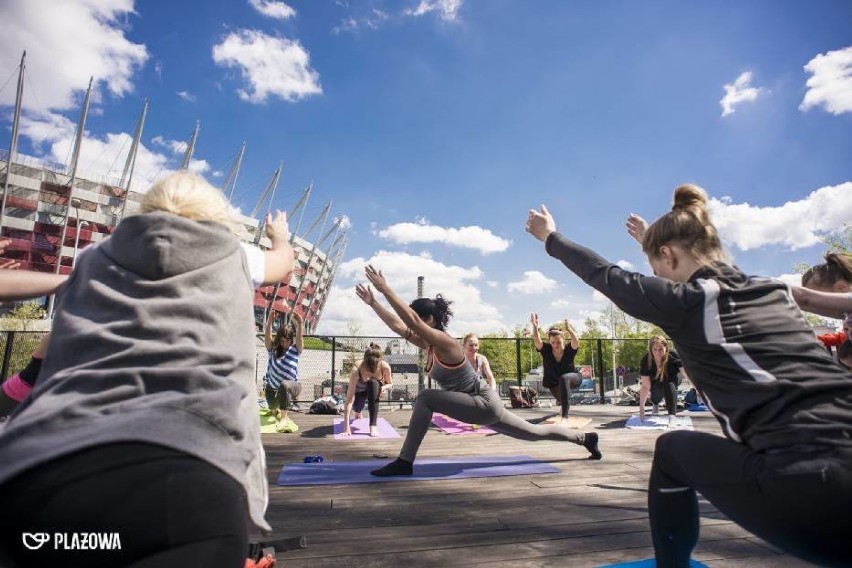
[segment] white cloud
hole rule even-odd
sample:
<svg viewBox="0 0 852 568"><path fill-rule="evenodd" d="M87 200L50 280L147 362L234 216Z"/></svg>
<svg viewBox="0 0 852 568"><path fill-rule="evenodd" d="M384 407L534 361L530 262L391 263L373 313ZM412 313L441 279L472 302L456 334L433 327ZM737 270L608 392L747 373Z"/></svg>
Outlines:
<svg viewBox="0 0 852 568"><path fill-rule="evenodd" d="M215 178L221 178L224 174L222 171L218 170L214 171L213 171L211 175Z"/></svg>
<svg viewBox="0 0 852 568"><path fill-rule="evenodd" d="M592 301L597 303L602 302L609 302L609 300L604 294L597 290L593 290L592 293L591 297Z"/></svg>
<svg viewBox="0 0 852 568"><path fill-rule="evenodd" d="M163 136L158 135L151 139L151 143L154 145L170 149L173 154L181 154L187 151L188 145L186 141L172 140L165 139Z"/></svg>
<svg viewBox="0 0 852 568"><path fill-rule="evenodd" d="M92 135L86 132L83 138L78 166L78 176L94 180L105 178L110 183L116 184L122 173L127 155L132 143L132 135L124 132L118 133L107 133L100 137ZM59 164L66 164L74 144L76 124L59 114L50 113L45 115L24 115L21 122L21 135L29 138L45 160ZM140 143L137 153L133 187L137 189L145 189L155 180L168 174L178 166L177 157L172 153L168 155L154 151ZM202 174L210 170L207 160L193 159L190 163L189 170ZM152 139L152 145L170 148L183 143L164 139L159 136Z"/></svg>
<svg viewBox="0 0 852 568"><path fill-rule="evenodd" d="M446 228L430 224L423 218L414 223L397 223L379 231L378 236L400 244L421 243L442 243L447 245L478 250L483 254L487 254L505 251L512 242L498 237L488 230L478 226L470 226L458 228Z"/></svg>
<svg viewBox="0 0 852 568"><path fill-rule="evenodd" d="M132 90L133 75L149 58L145 45L133 43L127 39L127 16L133 14L133 0L43 0L39 1L0 1L0 69L13 70L19 62L22 50L27 49L27 88L30 92L24 98L24 108L44 112L53 109L64 110L79 106L79 94L87 88L89 77L94 77L93 102L101 101L103 88L114 96L120 97ZM0 94L0 104L14 104L15 88L6 88Z"/></svg>
<svg viewBox="0 0 852 568"><path fill-rule="evenodd" d="M558 299L551 302L550 305L552 308L559 309L567 308L572 306L572 302L566 299Z"/></svg>
<svg viewBox="0 0 852 568"><path fill-rule="evenodd" d="M486 281L486 284L491 288L496 288L499 286L499 282L497 281Z"/></svg>
<svg viewBox="0 0 852 568"><path fill-rule="evenodd" d="M852 45L843 49L828 52L824 54L819 54L805 65L804 69L812 75L806 83L808 90L799 108L803 111L808 110L813 107L820 107L829 112L836 115L852 111Z"/></svg>
<svg viewBox="0 0 852 568"><path fill-rule="evenodd" d="M364 268L368 263L381 270L394 291L408 302L416 297L417 276L425 276L425 295L432 297L439 293L452 302L453 317L448 330L451 334L462 335L469 331L480 333L494 332L506 328L496 307L483 301L476 283L482 280L483 274L479 268L445 264L430 259L401 252L378 251L369 259L359 257L341 264L337 274L338 280L350 281L350 285L334 286L324 309L319 328L320 333L345 333L349 322L360 324L362 334L388 336L393 334L365 304L358 299L354 292L354 283L366 283Z"/></svg>
<svg viewBox="0 0 852 568"><path fill-rule="evenodd" d="M295 9L283 2L271 0L249 0L248 2L251 7L261 14L268 17L278 19L288 19L296 15Z"/></svg>
<svg viewBox="0 0 852 568"><path fill-rule="evenodd" d="M263 103L271 96L276 96L284 100L291 102L322 93L318 73L310 67L310 56L297 40L292 40L271 36L255 30L241 30L231 33L215 46L212 53L214 62L220 66L239 69L243 78L248 82L248 86L237 90L239 97L243 100L253 103Z"/></svg>
<svg viewBox="0 0 852 568"><path fill-rule="evenodd" d="M725 117L735 112L734 106L742 103L755 101L764 89L751 86L752 72L743 72L736 80L733 84L725 84L723 87L725 91L725 95L720 101L723 110L721 116Z"/></svg>
<svg viewBox="0 0 852 568"><path fill-rule="evenodd" d="M735 204L728 198L719 199L711 198L709 205L710 216L724 241L744 251L768 245L783 245L793 250L819 244L821 235L841 228L852 219L852 182L846 182L836 186L826 186L812 192L804 199L787 202L777 207L760 207L745 203Z"/></svg>
<svg viewBox="0 0 852 568"><path fill-rule="evenodd" d="M628 261L623 259L619 260L614 263L619 266L621 268L628 271L635 271L635 265Z"/></svg>
<svg viewBox="0 0 852 568"><path fill-rule="evenodd" d="M349 17L341 20L340 23L331 30L333 35L338 35L342 32L346 32L355 33L362 29L377 30L385 21L389 19L389 15L385 12L374 8L368 15L357 19L353 17Z"/></svg>
<svg viewBox="0 0 852 568"><path fill-rule="evenodd" d="M416 8L410 9L406 9L403 13L410 16L422 16L435 11L443 21L456 21L458 18L458 13L462 4L462 0L420 0Z"/></svg>
<svg viewBox="0 0 852 568"><path fill-rule="evenodd" d="M797 274L786 273L775 277L777 279L782 281L791 286L801 286L801 281L802 275L797 273Z"/></svg>
<svg viewBox="0 0 852 568"><path fill-rule="evenodd" d="M522 294L536 294L554 291L557 287L557 281L549 278L539 271L524 271L523 278L519 281L511 282L506 285L509 292L518 292Z"/></svg>
<svg viewBox="0 0 852 568"><path fill-rule="evenodd" d="M340 218L341 222L340 223L340 228L342 229L346 229L351 228L352 224L351 220L349 216L344 214ZM335 219L336 223L337 219Z"/></svg>
<svg viewBox="0 0 852 568"><path fill-rule="evenodd" d="M197 97L186 91L178 91L177 94L182 100L193 103L197 101Z"/></svg>

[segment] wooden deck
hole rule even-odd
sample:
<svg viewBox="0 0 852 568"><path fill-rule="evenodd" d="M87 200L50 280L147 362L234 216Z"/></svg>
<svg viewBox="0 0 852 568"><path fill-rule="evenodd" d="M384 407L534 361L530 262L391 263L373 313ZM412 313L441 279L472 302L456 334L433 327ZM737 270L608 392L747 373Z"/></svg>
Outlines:
<svg viewBox="0 0 852 568"><path fill-rule="evenodd" d="M652 549L647 517L646 490L655 440L660 432L627 430L621 425L634 408L607 406L572 406L572 414L593 419L587 429L600 433L603 461L588 461L585 448L562 442L524 442L501 436L452 436L430 428L418 457L444 457L478 455L529 455L557 465L562 472L555 474L435 481L412 481L354 485L331 485L287 488L276 485L277 474L285 463L300 462L305 455L321 454L327 460L373 459L373 453L395 457L403 440L337 441L331 435L331 417L292 413L301 430L298 434L263 434L263 441L267 451L270 488L268 519L278 537L306 535L308 548L278 554L279 563L285 567L376 566L400 567L473 566L498 563L501 568L564 566L583 567L652 557ZM811 566L781 553L728 520L706 501L701 501L701 539L693 557L713 567L744 567ZM381 414L404 435L410 415L409 409ZM696 430L720 433L714 417L702 413L692 418ZM547 414L545 410L519 411L528 418Z"/></svg>

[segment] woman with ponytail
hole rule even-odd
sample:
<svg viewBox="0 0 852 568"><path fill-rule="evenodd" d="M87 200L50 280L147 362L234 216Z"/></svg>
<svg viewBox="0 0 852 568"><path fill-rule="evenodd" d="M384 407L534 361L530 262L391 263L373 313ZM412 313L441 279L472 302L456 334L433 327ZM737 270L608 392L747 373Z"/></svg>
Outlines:
<svg viewBox="0 0 852 568"><path fill-rule="evenodd" d="M707 211L707 196L701 188L688 184L675 189L673 209L654 222L640 238L655 276L649 277L623 269L558 233L552 216L545 207L528 212L527 231L545 243L547 253L563 262L567 267L633 317L658 325L672 340L693 381L722 427L725 437L702 432L676 431L664 434L657 439L648 493L651 530L658 567L685 567L699 536L698 492L724 514L767 542L796 556L821 565L848 566L852 563L852 515L852 392L849 372L841 368L818 342L783 281L747 275L729 263Z"/></svg>
<svg viewBox="0 0 852 568"><path fill-rule="evenodd" d="M390 288L381 272L369 265L366 269L367 280L379 292L385 296L393 311L386 309L377 302L369 285L356 287L356 294L371 308L390 329L415 345L428 352L426 369L430 376L443 389L425 389L418 393L404 444L397 459L372 473L377 476L411 475L416 454L431 422L433 413L438 412L465 423L489 426L493 430L511 437L531 441L547 440L571 442L585 447L590 453L590 459L601 459L597 433L575 433L561 426L531 424L505 409L498 392L488 386L476 372L456 339L445 331L452 315L449 302L439 295L434 298L418 298L408 305Z"/></svg>

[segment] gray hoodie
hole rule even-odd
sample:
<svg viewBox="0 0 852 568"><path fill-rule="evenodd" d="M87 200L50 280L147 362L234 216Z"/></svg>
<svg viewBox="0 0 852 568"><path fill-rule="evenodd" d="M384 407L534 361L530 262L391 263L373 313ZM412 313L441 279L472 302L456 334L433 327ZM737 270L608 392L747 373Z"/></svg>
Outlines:
<svg viewBox="0 0 852 568"><path fill-rule="evenodd" d="M77 450L110 443L145 442L169 447L203 459L240 482L246 491L251 522L268 531L264 516L268 498L264 452L260 440L254 379L254 343L253 290L244 253L236 237L220 224L194 221L164 213L150 213L126 218L105 241L82 257L62 291L49 348L35 388L0 431L0 483L28 469Z"/></svg>

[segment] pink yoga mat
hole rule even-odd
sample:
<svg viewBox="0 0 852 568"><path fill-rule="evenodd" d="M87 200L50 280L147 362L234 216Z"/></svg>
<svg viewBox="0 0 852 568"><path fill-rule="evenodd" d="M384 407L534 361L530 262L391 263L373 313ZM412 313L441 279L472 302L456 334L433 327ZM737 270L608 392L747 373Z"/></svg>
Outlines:
<svg viewBox="0 0 852 568"><path fill-rule="evenodd" d="M470 424L464 423L442 414L434 413L432 419L432 423L437 427L446 433L451 434L475 434L486 435L498 433L486 426L480 426L475 429Z"/></svg>
<svg viewBox="0 0 852 568"><path fill-rule="evenodd" d="M378 437L374 438L369 435L369 418L363 418L351 421L350 428L352 436L343 436L343 417L338 417L334 419L334 438L345 440L358 440L388 438L401 438L400 434L384 419L380 417L377 420Z"/></svg>

